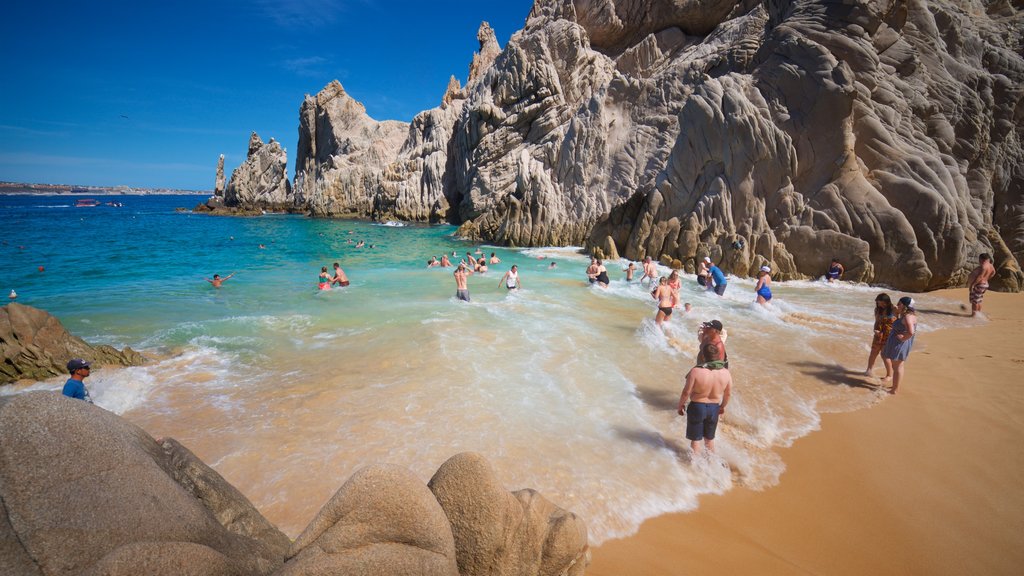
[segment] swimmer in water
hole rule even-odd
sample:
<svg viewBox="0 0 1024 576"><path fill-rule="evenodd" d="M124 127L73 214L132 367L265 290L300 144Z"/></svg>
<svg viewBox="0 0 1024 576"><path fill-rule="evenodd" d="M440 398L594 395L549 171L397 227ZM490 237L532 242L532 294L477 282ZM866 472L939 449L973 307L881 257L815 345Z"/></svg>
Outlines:
<svg viewBox="0 0 1024 576"><path fill-rule="evenodd" d="M499 264L501 261L496 255L493 251L490 256L489 264Z"/></svg>
<svg viewBox="0 0 1024 576"><path fill-rule="evenodd" d="M450 267L453 265L452 264L447 255L448 254L443 254L441 260L441 267Z"/></svg>
<svg viewBox="0 0 1024 576"><path fill-rule="evenodd" d="M332 286L336 284L342 287L347 287L350 283L346 275L339 265L336 261L333 265L334 271L334 275L331 279L331 284Z"/></svg>
<svg viewBox="0 0 1024 576"><path fill-rule="evenodd" d="M597 268L596 282L604 288L607 288L610 282L607 272L607 268L603 264L602 259L596 260Z"/></svg>
<svg viewBox="0 0 1024 576"><path fill-rule="evenodd" d="M632 282L636 268L633 262L629 262L627 268L624 268L623 271L626 272L626 278L627 282Z"/></svg>
<svg viewBox="0 0 1024 576"><path fill-rule="evenodd" d="M499 282L499 288L504 283L508 291L519 289L521 287L518 275L518 269L517 265L513 265L509 271L505 273L505 274Z"/></svg>
<svg viewBox="0 0 1024 576"><path fill-rule="evenodd" d="M320 291L326 290L330 290L331 286L331 277L327 270L327 266L323 266L320 273L318 277L318 287Z"/></svg>
<svg viewBox="0 0 1024 576"><path fill-rule="evenodd" d="M652 292L652 297L658 301L658 311L656 315L656 324L660 327L665 322L669 320L674 308L675 299L666 279L663 277L658 279L658 285Z"/></svg>
<svg viewBox="0 0 1024 576"><path fill-rule="evenodd" d="M207 278L206 281L212 284L213 288L220 288L222 285L222 283L233 277L234 273L232 273L227 276L222 278L218 274L214 274L212 279Z"/></svg>
<svg viewBox="0 0 1024 576"><path fill-rule="evenodd" d="M771 280L771 268L766 265L761 267L758 276L758 280L755 288L756 298L756 302L762 305L767 304L772 298L772 293L770 288Z"/></svg>

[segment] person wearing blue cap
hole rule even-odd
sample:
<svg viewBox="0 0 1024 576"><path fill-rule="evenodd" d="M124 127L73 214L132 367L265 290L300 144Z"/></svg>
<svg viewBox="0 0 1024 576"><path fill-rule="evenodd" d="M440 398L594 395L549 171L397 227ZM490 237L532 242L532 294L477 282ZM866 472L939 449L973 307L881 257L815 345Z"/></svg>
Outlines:
<svg viewBox="0 0 1024 576"><path fill-rule="evenodd" d="M67 367L70 377L65 384L62 391L63 395L93 403L89 393L83 382L84 378L90 375L90 362L82 359L73 359L68 362Z"/></svg>

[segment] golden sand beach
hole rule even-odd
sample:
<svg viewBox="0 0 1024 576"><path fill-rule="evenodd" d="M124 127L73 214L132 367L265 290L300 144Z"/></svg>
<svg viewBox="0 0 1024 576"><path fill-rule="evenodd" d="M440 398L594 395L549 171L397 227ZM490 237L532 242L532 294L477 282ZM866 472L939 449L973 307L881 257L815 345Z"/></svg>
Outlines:
<svg viewBox="0 0 1024 576"><path fill-rule="evenodd" d="M762 492L738 489L721 496L703 497L695 513L666 515L645 522L636 536L604 543L595 549L588 576L719 574L797 575L804 574L853 575L877 574L924 575L1018 575L1024 571L1024 450L1020 446L1024 433L1024 295L988 293L983 308L989 322L977 327L944 330L919 336L907 365L900 393L867 410L824 416L820 429L780 452L787 466L779 484ZM951 301L950 311L968 299L965 289L942 291Z"/></svg>

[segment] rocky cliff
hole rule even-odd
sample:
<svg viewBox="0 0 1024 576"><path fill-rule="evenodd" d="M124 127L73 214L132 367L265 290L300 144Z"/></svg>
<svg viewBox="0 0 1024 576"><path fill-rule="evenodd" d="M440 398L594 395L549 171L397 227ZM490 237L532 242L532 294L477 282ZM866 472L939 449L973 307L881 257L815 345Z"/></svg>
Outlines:
<svg viewBox="0 0 1024 576"><path fill-rule="evenodd" d="M708 254L732 273L746 276L767 262L785 279L819 276L833 255L845 262L848 278L889 284L903 290L925 290L961 284L981 252L994 253L1001 289L1021 289L1024 281L1017 262L1024 257L1024 69L1021 4L1004 0L711 0L537 0L524 28L502 50L485 24L466 87L450 89L439 108L419 114L410 125L374 121L336 82L302 103L294 201L316 214L453 222L470 238L510 245L583 244L607 256L651 257L692 266L695 259Z"/></svg>

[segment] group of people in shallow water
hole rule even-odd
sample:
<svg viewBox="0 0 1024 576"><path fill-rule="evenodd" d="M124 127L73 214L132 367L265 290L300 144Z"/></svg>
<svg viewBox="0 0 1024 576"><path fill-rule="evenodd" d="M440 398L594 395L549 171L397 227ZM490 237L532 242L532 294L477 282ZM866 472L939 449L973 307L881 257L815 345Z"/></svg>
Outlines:
<svg viewBox="0 0 1024 576"><path fill-rule="evenodd" d="M350 285L348 278L338 262L333 263L333 274L329 272L326 266L322 267L318 279L318 289L322 291L331 289L335 286L346 287Z"/></svg>

